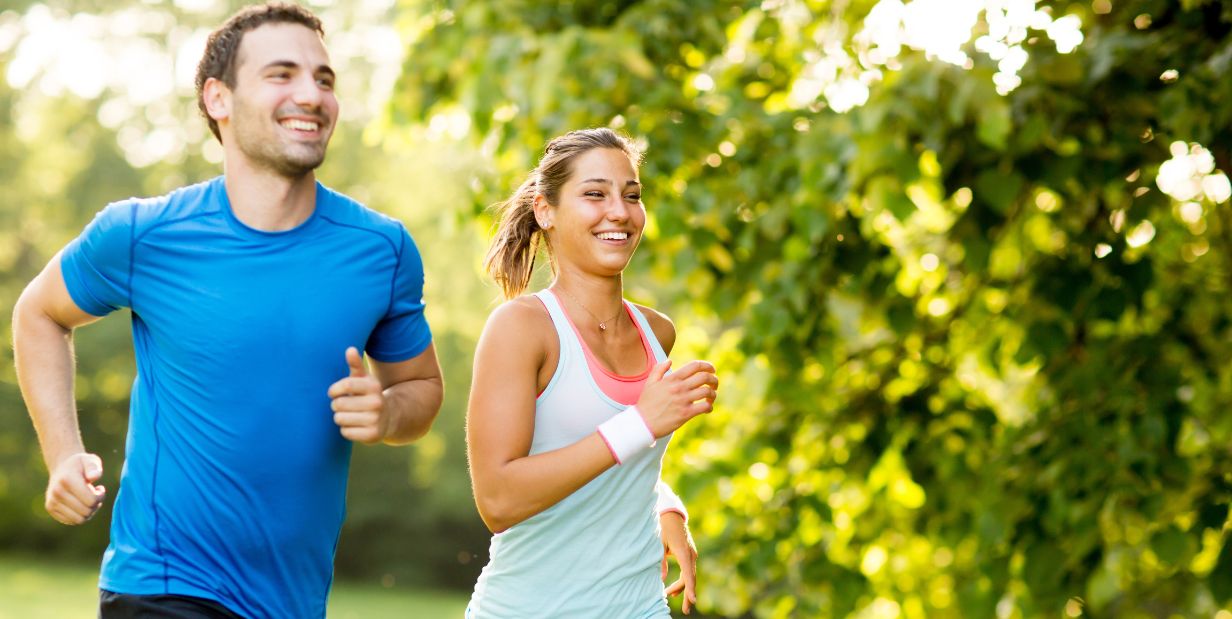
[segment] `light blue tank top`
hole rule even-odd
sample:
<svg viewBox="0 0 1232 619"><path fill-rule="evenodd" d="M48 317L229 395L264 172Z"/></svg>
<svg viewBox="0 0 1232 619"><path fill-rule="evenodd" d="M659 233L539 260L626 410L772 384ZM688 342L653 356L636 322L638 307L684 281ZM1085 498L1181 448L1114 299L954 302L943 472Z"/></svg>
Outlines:
<svg viewBox="0 0 1232 619"><path fill-rule="evenodd" d="M656 510L656 486L669 436L659 439L654 447L605 472L552 507L492 537L489 562L480 575L467 611L468 619L569 618L634 619L670 617L659 569L663 553ZM554 295L542 290L535 295L546 307L554 324L560 349L556 372L536 402L535 425L530 455L569 446L595 432L599 425L627 407L604 395L590 374L581 344ZM657 364L668 358L642 313L630 305L632 315L650 343Z"/></svg>

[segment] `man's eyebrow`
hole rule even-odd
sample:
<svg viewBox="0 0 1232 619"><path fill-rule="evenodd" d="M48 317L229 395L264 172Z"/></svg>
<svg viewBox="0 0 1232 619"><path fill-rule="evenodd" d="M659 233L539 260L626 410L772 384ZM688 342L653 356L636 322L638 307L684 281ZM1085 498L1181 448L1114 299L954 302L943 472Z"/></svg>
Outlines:
<svg viewBox="0 0 1232 619"><path fill-rule="evenodd" d="M265 70L272 68L281 68L296 69L300 67L299 63L289 60L276 60L266 64L262 69ZM336 75L333 69L328 65L319 65L314 72L327 74L331 77L335 77Z"/></svg>

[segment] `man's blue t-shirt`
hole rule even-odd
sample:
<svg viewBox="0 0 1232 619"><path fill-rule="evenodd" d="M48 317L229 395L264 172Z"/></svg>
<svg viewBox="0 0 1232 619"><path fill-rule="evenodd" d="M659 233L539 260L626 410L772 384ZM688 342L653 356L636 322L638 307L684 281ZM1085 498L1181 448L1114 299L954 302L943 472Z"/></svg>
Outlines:
<svg viewBox="0 0 1232 619"><path fill-rule="evenodd" d="M318 184L315 212L296 229L273 233L252 229L234 217L221 177L154 199L131 199L110 205L61 254L61 268L71 298L82 310L99 317L124 306L131 308L137 372L132 391L125 462L99 587L129 594L182 594L212 599L247 617L323 618L332 577L333 556L343 520L351 443L342 437L332 418L328 386L349 374L344 349L354 345L376 360L397 363L425 351L432 338L422 310L423 267L417 250L403 225Z"/></svg>

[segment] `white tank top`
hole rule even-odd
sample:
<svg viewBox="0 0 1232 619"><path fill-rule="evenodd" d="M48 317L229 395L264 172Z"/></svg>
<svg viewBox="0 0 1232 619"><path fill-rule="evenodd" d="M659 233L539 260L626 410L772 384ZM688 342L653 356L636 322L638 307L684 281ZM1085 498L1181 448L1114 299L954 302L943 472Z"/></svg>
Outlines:
<svg viewBox="0 0 1232 619"><path fill-rule="evenodd" d="M605 472L548 509L492 537L489 562L478 579L467 612L468 619L569 618L670 618L659 570L663 552L655 503L662 458L671 436L660 438L654 447ZM582 346L555 296L545 290L534 294L548 310L557 334L560 355L554 375L536 401L534 432L530 454L546 452L570 445L594 433L599 425L627 407L604 395L590 374ZM656 364L668 358L642 313L630 305L631 313L651 345Z"/></svg>

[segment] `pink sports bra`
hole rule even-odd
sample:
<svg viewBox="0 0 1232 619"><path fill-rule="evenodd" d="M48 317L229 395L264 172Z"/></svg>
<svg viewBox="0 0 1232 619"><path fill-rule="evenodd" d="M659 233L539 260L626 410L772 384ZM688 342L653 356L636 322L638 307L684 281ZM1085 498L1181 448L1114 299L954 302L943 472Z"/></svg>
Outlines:
<svg viewBox="0 0 1232 619"><path fill-rule="evenodd" d="M635 405L640 396L650 372L654 365L654 355L646 336L638 321L634 318L630 304L624 300L624 307L637 331L646 357L646 367L644 371L634 376L620 375L610 371L599 362L576 327L571 318L568 319L570 326L574 331L583 349L588 367L593 378L603 393L616 402L627 405ZM563 302L560 296L551 291L556 297L563 309Z"/></svg>

